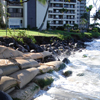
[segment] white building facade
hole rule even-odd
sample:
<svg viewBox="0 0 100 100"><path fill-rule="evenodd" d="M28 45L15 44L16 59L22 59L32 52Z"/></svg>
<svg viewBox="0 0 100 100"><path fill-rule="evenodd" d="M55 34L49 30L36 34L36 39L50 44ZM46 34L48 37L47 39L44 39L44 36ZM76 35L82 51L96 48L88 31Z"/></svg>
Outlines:
<svg viewBox="0 0 100 100"><path fill-rule="evenodd" d="M19 0L10 0L12 1L12 5L11 3L4 3L7 7L7 11L10 15L8 21L7 20L9 28L28 28L26 27L30 26L30 28L36 27L39 28L42 23L46 12L47 6L49 4L43 5L37 0L29 0L29 1L22 4L13 3L13 1L20 2ZM51 0L50 3L50 5L48 13L46 17L46 19L44 23L44 25L42 29L47 29L47 22L49 23L50 27L50 28L54 29L52 28L57 28L59 26L64 26L64 24L70 24L72 26L75 24L80 24L80 18L82 14L86 12L85 8L86 4L86 0L82 0L80 3L78 0L71 0L71 2L67 2L64 0ZM62 14L61 9L64 9L62 8L67 9L67 12L63 12ZM1 0L4 2L6 1ZM6 17L5 19L7 19Z"/></svg>

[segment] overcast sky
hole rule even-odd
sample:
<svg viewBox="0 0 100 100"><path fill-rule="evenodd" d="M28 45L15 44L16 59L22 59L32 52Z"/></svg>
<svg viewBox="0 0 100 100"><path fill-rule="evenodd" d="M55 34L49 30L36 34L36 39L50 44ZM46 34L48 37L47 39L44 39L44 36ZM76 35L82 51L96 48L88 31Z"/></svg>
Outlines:
<svg viewBox="0 0 100 100"><path fill-rule="evenodd" d="M93 5L93 8L90 13L91 17L94 13L95 15L96 10L100 7L100 0L91 0L87 0L87 6L92 5ZM92 18L90 21L90 23L93 23L94 22ZM93 3L93 1L96 3L96 7ZM100 19L99 21L96 22L100 23ZM97 1L97 3L95 2Z"/></svg>

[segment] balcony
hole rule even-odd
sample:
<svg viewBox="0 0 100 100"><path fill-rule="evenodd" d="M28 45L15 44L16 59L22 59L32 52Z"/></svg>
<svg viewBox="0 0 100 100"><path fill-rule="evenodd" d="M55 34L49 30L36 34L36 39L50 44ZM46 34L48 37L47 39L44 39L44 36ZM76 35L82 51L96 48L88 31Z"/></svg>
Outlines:
<svg viewBox="0 0 100 100"><path fill-rule="evenodd" d="M11 15L8 17L23 17L23 13L11 13L7 12Z"/></svg>
<svg viewBox="0 0 100 100"><path fill-rule="evenodd" d="M76 0L70 0L70 2L76 3ZM64 0L64 2L69 2L65 0Z"/></svg>
<svg viewBox="0 0 100 100"><path fill-rule="evenodd" d="M63 26L63 23L50 23L50 26Z"/></svg>
<svg viewBox="0 0 100 100"><path fill-rule="evenodd" d="M13 0L12 3L9 3L7 2L8 7L9 6L23 6L23 4L19 3L18 5L18 2L14 3L13 4Z"/></svg>
<svg viewBox="0 0 100 100"><path fill-rule="evenodd" d="M61 4L54 4L53 8L54 7L58 7L56 8L63 7L63 5Z"/></svg>
<svg viewBox="0 0 100 100"><path fill-rule="evenodd" d="M63 0L51 0L51 3L63 3Z"/></svg>

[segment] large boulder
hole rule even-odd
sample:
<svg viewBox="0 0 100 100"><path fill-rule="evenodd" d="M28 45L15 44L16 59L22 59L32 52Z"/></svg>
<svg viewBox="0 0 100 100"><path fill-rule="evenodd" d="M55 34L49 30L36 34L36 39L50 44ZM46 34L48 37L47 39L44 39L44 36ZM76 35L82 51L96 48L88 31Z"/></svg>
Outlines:
<svg viewBox="0 0 100 100"><path fill-rule="evenodd" d="M71 61L67 58L65 58L61 61L65 63L65 64L69 64L70 62Z"/></svg>
<svg viewBox="0 0 100 100"><path fill-rule="evenodd" d="M64 72L63 71L63 75L66 77L68 77L72 75L72 71L68 70Z"/></svg>

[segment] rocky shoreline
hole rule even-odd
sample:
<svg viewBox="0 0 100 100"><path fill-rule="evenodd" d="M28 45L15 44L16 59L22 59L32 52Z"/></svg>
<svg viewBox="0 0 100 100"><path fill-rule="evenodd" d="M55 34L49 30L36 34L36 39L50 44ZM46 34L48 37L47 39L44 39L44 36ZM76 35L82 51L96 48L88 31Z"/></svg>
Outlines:
<svg viewBox="0 0 100 100"><path fill-rule="evenodd" d="M74 52L78 50L81 52L80 48L81 49L83 49L87 46L83 43L85 42L89 42L93 40L89 38L80 39L79 37L75 36L73 36L74 38L66 40L60 40L59 38L53 37L35 37L36 41L38 41L36 44L32 43L31 39L27 38L24 38L24 44L21 42L16 41L12 38L2 37L0 37L0 77L1 80L0 85L0 90L5 92L9 94L13 99L14 100L29 100L41 89L46 89L53 81L52 75L48 74L54 70L56 70L57 71L64 68L65 66L65 62L67 65L70 61L66 58L61 61L60 60L57 56L65 55L68 56L72 54L72 52ZM63 74L63 75L68 76L72 73L69 71L64 73Z"/></svg>
<svg viewBox="0 0 100 100"><path fill-rule="evenodd" d="M31 42L33 41L29 38L23 38L24 43L17 41L13 38L4 37L0 37L0 45L3 45L7 47L13 48L15 50L22 51L20 52L26 53L30 52L31 53L36 53L46 51L52 52L53 56L48 57L44 58L44 62L53 61L58 59L57 56L59 56L63 54L68 56L72 53L71 52L79 51L77 50L82 51L79 49L83 49L87 46L83 43L86 42L91 42L92 40L93 39L88 37L80 38L79 36L75 35L73 35L73 38L65 40L60 40L59 38L55 37L48 37L36 36L34 37L37 42L36 43L36 44ZM38 62L43 62L43 60L39 59L38 58ZM55 57L57 58L57 59L53 58Z"/></svg>

